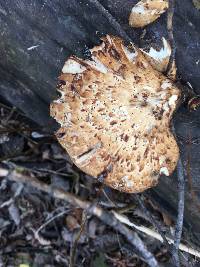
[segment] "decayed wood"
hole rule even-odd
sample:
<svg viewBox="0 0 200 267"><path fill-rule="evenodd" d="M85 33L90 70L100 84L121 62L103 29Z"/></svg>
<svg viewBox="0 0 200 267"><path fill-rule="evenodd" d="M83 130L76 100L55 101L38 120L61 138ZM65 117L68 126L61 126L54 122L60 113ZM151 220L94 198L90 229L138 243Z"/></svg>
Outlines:
<svg viewBox="0 0 200 267"><path fill-rule="evenodd" d="M6 0L0 2L0 23L1 27L0 54L0 95L6 100L23 111L29 117L50 131L57 127L56 123L49 117L49 104L56 96L55 89L58 75L66 58L71 54L79 56L86 55L87 50L85 45L91 47L99 42L99 36L108 33L118 35L117 29L104 12L95 5L96 1L58 0L53 1L25 0ZM199 179L200 173L199 141L200 131L199 118L200 110L195 113L189 113L182 107L177 113L174 120L178 141L181 149L183 162L186 172L192 179L186 192L185 225L191 231L196 239L200 240L199 231L200 208L198 196L195 192L199 190ZM189 81L198 93L200 93L200 66L200 27L200 15L197 9L192 5L192 1L177 1L175 12L175 20L174 29L177 52L177 62L178 72L184 81ZM148 46L150 40L155 42L160 41L162 36L167 37L166 22L166 14L162 15L160 19L146 28L146 33L143 38L140 38L142 31L131 29L128 25L128 15L132 6L138 1L122 0L102 0L100 1L111 15L117 19L122 28L137 45L144 47ZM177 183L176 174L169 178L163 177L155 190L149 190L149 194L160 207L168 211L170 215L175 217L177 204Z"/></svg>

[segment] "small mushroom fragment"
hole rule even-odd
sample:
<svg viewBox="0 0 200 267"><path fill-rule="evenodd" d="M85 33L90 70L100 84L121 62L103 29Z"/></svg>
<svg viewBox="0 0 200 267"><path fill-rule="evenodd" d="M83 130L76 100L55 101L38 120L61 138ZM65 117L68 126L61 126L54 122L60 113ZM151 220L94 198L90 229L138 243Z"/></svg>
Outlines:
<svg viewBox="0 0 200 267"><path fill-rule="evenodd" d="M85 60L72 56L67 60L63 68L58 89L62 96L51 104L51 115L59 122L61 126L56 135L59 142L66 149L74 163L84 172L94 177L102 179L105 184L118 190L130 193L141 192L157 184L160 174L170 175L175 168L179 157L179 150L174 137L170 130L170 121L181 96L180 90L166 77L151 66L139 49L132 45L127 47L120 38L107 35L103 40L102 44L91 49L91 59Z"/></svg>
<svg viewBox="0 0 200 267"><path fill-rule="evenodd" d="M175 60L173 60L172 65L167 74L167 77L173 81L176 81L177 77L177 69Z"/></svg>
<svg viewBox="0 0 200 267"><path fill-rule="evenodd" d="M168 8L168 0L141 0L132 8L131 13L129 17L129 25L136 28L143 27L153 22L158 18L160 17L160 15L164 13Z"/></svg>
<svg viewBox="0 0 200 267"><path fill-rule="evenodd" d="M152 47L151 46L148 52L142 49L140 49L144 54L146 58L153 67L155 69L163 73L166 71L170 59L171 51L171 47L167 40L163 37L162 39L163 47L162 47L159 49L155 49Z"/></svg>

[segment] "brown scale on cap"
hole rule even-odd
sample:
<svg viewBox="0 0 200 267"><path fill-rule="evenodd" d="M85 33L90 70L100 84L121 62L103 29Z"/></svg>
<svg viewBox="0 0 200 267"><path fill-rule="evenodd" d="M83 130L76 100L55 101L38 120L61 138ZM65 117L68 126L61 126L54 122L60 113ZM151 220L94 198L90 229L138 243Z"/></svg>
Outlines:
<svg viewBox="0 0 200 267"><path fill-rule="evenodd" d="M67 151L75 164L84 172L103 181L107 185L121 191L130 193L143 191L157 184L160 174L170 175L175 168L179 157L179 150L174 137L170 131L170 121L180 99L180 90L168 79L150 65L140 50L133 46L127 48L121 39L107 35L103 40L102 44L91 49L92 59L85 60L72 56L65 62L62 72L58 89L62 96L51 104L51 115L60 123L61 127L57 133L58 140Z"/></svg>

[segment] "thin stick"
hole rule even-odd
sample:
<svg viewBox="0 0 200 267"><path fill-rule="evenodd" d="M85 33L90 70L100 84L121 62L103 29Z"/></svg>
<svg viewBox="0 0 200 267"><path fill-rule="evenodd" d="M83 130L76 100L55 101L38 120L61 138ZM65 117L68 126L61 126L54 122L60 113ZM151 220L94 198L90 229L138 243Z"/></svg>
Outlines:
<svg viewBox="0 0 200 267"><path fill-rule="evenodd" d="M87 214L86 210L83 212L81 225L80 229L77 234L70 251L70 260L69 267L73 267L75 263L76 251L78 244L78 242L85 228L85 226L87 219Z"/></svg>
<svg viewBox="0 0 200 267"><path fill-rule="evenodd" d="M181 156L180 157L177 165L177 169L178 189L178 212L175 229L174 240L174 246L173 250L172 259L176 267L180 267L180 261L178 253L179 252L178 250L181 239L182 233L183 224L184 214L184 208L185 188L185 183L184 168L182 163ZM172 131L175 137L176 137L176 134L174 125L172 123Z"/></svg>
<svg viewBox="0 0 200 267"><path fill-rule="evenodd" d="M172 259L176 267L180 267L179 251L178 250L182 234L183 223L184 213L184 203L185 185L185 181L183 167L181 159L181 157L178 162L177 168L178 188L178 213L175 230L174 240L174 246L172 254ZM169 7L167 20L167 24L168 34L171 45L172 51L167 69L167 73L170 74L171 69L172 70L175 57L176 48L174 39L173 30L173 18L175 7L175 0L169 0ZM174 134L176 137L175 130L175 129L173 129Z"/></svg>
<svg viewBox="0 0 200 267"><path fill-rule="evenodd" d="M68 210L65 210L57 214L48 220L38 228L35 232L35 234L34 232L36 239L39 235L39 232L43 231L41 230L43 229L49 224L56 219L62 216L68 212Z"/></svg>
<svg viewBox="0 0 200 267"><path fill-rule="evenodd" d="M138 195L135 196L141 207L145 213L148 217L152 224L156 229L162 237L164 243L169 251L171 251L171 249L169 245L168 241L165 235L161 229L160 225L156 222L144 204L140 196Z"/></svg>
<svg viewBox="0 0 200 267"><path fill-rule="evenodd" d="M141 258L150 266L158 266L157 260L155 258L152 254L152 253L148 251L144 244L137 234L133 232L123 224L110 212L105 211L99 207L98 206L94 206L90 211L91 214L95 215L100 219L106 224L113 228L118 232L122 234L129 242L129 243L133 245L135 249L139 252L140 258Z"/></svg>
<svg viewBox="0 0 200 267"><path fill-rule="evenodd" d="M175 0L169 0L169 6L167 16L167 23L168 37L170 42L171 48L171 53L166 73L170 73L173 67L173 63L175 59L176 48L175 39L174 41L173 26L173 19L175 7Z"/></svg>
<svg viewBox="0 0 200 267"><path fill-rule="evenodd" d="M151 229L144 226L140 226L130 221L127 217L115 212L116 211L112 211L117 218L118 220L127 225L131 227L133 227L139 231L160 241L163 243L163 239L161 235L155 231ZM190 254L196 257L200 258L200 251L196 250L191 247L185 245L181 243L179 245L179 250ZM174 244L174 240L166 236L167 241L168 239L169 244Z"/></svg>
<svg viewBox="0 0 200 267"><path fill-rule="evenodd" d="M177 267L181 266L180 265L180 262L178 253L179 245L181 240L183 224L184 214L184 206L185 188L185 181L183 165L181 159L182 158L180 158L177 165L177 169L178 187L178 214L176 224L174 239L173 259L173 260Z"/></svg>

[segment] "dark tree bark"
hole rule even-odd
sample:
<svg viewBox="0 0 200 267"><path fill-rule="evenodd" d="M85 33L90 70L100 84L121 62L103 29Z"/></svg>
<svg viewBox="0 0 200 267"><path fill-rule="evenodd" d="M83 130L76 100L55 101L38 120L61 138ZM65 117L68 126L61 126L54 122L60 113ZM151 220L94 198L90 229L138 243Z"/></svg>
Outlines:
<svg viewBox="0 0 200 267"><path fill-rule="evenodd" d="M72 53L83 57L85 46L91 47L99 42L99 36L107 33L120 35L119 29L108 16L113 16L119 23L121 27L137 46L145 46L149 41L160 42L162 36L167 37L166 24L166 13L160 19L146 28L147 31L144 40L140 40L141 29L135 30L128 27L128 15L132 6L138 0L104 0L98 1L110 12L106 14L96 5L95 1L87 0L57 0L51 1L43 0L5 0L0 2L0 23L1 27L0 52L0 94L2 98L21 110L31 119L49 131L53 130L58 126L49 115L49 104L56 96L56 88L57 78L66 58ZM184 165L187 172L191 172L186 194L185 227L192 232L196 240L200 240L200 206L199 202L200 154L200 123L199 119L200 111L190 113L182 106L177 113L174 120L177 135L181 150ZM177 52L176 57L179 76L186 82L190 82L196 91L200 95L200 13L189 0L177 1L175 12L174 30ZM171 216L176 216L177 198L177 184L176 173L172 178L162 177L159 184L155 189L149 190L150 195L162 209L167 210ZM191 194L191 183L196 195Z"/></svg>

